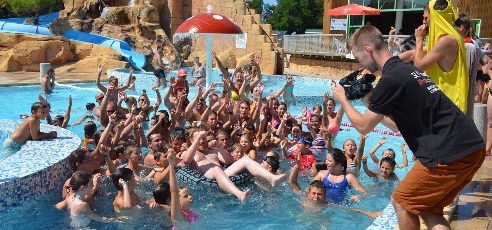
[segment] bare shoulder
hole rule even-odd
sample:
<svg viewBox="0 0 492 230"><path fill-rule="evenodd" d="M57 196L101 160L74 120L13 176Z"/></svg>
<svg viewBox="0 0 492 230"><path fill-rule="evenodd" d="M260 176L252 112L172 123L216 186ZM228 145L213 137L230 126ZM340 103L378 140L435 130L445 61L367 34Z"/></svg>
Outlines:
<svg viewBox="0 0 492 230"><path fill-rule="evenodd" d="M314 178L314 180L318 180L322 181L325 176L327 175L328 171L329 170L322 170L318 172L318 173Z"/></svg>
<svg viewBox="0 0 492 230"><path fill-rule="evenodd" d="M445 49L443 50L451 50L458 47L458 43L456 39L451 35L445 35L441 37L440 37L436 43L435 46L436 48L441 47Z"/></svg>

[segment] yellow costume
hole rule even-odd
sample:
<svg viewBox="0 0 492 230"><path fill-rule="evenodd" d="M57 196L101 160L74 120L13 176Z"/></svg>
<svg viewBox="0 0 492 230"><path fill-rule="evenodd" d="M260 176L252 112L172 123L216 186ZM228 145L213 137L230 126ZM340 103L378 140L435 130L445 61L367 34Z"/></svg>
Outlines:
<svg viewBox="0 0 492 230"><path fill-rule="evenodd" d="M433 64L426 72L446 96L451 99L460 110L466 113L467 107L468 86L469 82L468 70L466 60L466 48L462 38L461 37L453 26L454 22L458 17L451 3L448 0L448 5L446 9L442 10L433 10L436 0L432 0L429 2L430 16L430 21L427 53L430 52L439 38L446 35L450 35L454 37L458 43L458 52L455 63L452 70L448 72L444 72L440 67L438 63Z"/></svg>

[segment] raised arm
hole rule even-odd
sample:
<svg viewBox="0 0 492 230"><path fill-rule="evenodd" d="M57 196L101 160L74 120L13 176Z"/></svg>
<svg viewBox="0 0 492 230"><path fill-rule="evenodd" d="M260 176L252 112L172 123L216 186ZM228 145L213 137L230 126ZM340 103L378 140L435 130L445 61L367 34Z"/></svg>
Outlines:
<svg viewBox="0 0 492 230"><path fill-rule="evenodd" d="M367 165L367 158L368 158L365 154L362 158L362 162L364 171L369 177L377 177L377 174L373 172L370 170L369 169Z"/></svg>
<svg viewBox="0 0 492 230"><path fill-rule="evenodd" d="M126 85L122 86L118 88L118 91L122 91L128 89L131 85L131 81L133 73L133 68L131 67L129 68L130 72L129 77L128 77Z"/></svg>
<svg viewBox="0 0 492 230"><path fill-rule="evenodd" d="M299 151L297 154L296 152L296 159L295 164L289 176L289 183L292 190L296 192L302 192L302 191L297 181L299 172L301 165L301 155Z"/></svg>
<svg viewBox="0 0 492 230"><path fill-rule="evenodd" d="M167 110L171 110L175 108L175 105L171 102L170 97L171 94L173 89L172 85L170 85L169 89L166 91L163 97L164 105L169 109Z"/></svg>
<svg viewBox="0 0 492 230"><path fill-rule="evenodd" d="M65 113L63 122L61 126L63 128L67 128L69 120L70 120L70 116L72 104L72 101L71 94L68 99L68 105L67 109Z"/></svg>
<svg viewBox="0 0 492 230"><path fill-rule="evenodd" d="M408 166L408 161L406 153L407 147L408 147L406 143L403 143L401 146L402 155L403 159L403 163L402 164L398 164L394 167L399 168L403 168Z"/></svg>
<svg viewBox="0 0 492 230"><path fill-rule="evenodd" d="M96 84L99 89L104 93L107 91L107 88L103 86L100 82L100 78L102 73L102 71L104 67L103 65L99 65L98 68L98 72L96 80Z"/></svg>
<svg viewBox="0 0 492 230"><path fill-rule="evenodd" d="M179 222L187 222L187 217L181 212L180 201L179 193L179 189L176 176L175 173L176 157L173 153L168 155L169 167L168 165L169 171L169 182L171 194L171 220L179 225Z"/></svg>
<svg viewBox="0 0 492 230"><path fill-rule="evenodd" d="M365 142L367 137L366 135L360 135L359 140L360 138L360 143L357 151L357 155L355 156L354 163L356 167L357 170L360 170L361 163L361 159L363 155L365 146Z"/></svg>
<svg viewBox="0 0 492 230"><path fill-rule="evenodd" d="M215 51L213 51L212 54L213 59L216 61L218 67L223 75L224 78L229 79L230 79L230 75L228 71L218 58Z"/></svg>
<svg viewBox="0 0 492 230"><path fill-rule="evenodd" d="M385 137L381 137L377 145L372 148L369 153L371 158L372 159L374 163L379 164L380 162L380 160L378 158L375 154L378 149L383 145L386 143L386 139Z"/></svg>
<svg viewBox="0 0 492 230"><path fill-rule="evenodd" d="M185 153L182 157L182 162L187 165L189 165L193 159L195 154L196 153L198 144L200 139L204 136L206 132L204 131L200 131L197 135L197 136L194 140L191 146L187 149Z"/></svg>

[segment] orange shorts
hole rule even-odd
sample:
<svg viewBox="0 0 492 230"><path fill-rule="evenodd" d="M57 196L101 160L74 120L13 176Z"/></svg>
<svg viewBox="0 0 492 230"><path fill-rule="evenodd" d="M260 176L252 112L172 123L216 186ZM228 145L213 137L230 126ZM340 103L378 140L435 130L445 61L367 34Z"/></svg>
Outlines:
<svg viewBox="0 0 492 230"><path fill-rule="evenodd" d="M392 198L407 211L415 215L419 215L424 212L429 212L438 215L443 215L443 208L452 203L455 198L458 194L472 179L475 174L482 164L485 158L485 148L482 148L446 165L439 164L435 167L427 167L416 161L412 169L408 172L406 176L393 193Z"/></svg>

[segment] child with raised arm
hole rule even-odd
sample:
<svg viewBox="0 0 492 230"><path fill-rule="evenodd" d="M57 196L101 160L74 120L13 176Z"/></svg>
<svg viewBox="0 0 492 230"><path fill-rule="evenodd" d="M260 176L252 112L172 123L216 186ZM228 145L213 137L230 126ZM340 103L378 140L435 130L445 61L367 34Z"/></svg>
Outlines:
<svg viewBox="0 0 492 230"><path fill-rule="evenodd" d="M92 220L103 222L110 222L110 219L103 217L101 217L94 213L90 206L83 198L91 194L94 186L92 176L90 173L79 171L74 173L69 182L68 186L66 186L67 194L71 194L65 198L65 200L57 204L55 207L59 209L67 208L70 214L71 221L70 226L73 228L85 228L89 225Z"/></svg>
<svg viewBox="0 0 492 230"><path fill-rule="evenodd" d="M377 145L372 148L369 153L371 158L375 164L380 164L380 160L378 158L375 154L378 149L387 142L385 137L381 137L380 140ZM401 148L403 159L403 163L401 164L397 164L396 163L395 168L403 168L408 166L408 160L406 154L407 147L408 147L406 143L401 144ZM389 157L393 159L395 159L396 156L394 150L390 148L387 149L382 152L382 158Z"/></svg>
<svg viewBox="0 0 492 230"><path fill-rule="evenodd" d="M195 222L199 220L199 216L190 210L193 205L193 198L189 191L187 187L179 187L177 181L175 171L175 167L177 163L177 160L174 153L170 153L168 158L169 166L169 181L171 193L171 219L173 222L173 230L183 229L187 229Z"/></svg>
<svg viewBox="0 0 492 230"><path fill-rule="evenodd" d="M118 85L118 78L111 76L109 79L109 86L114 88L116 90L110 91L112 93L106 95L111 102L118 102L119 93L130 87L131 85L132 76L133 72L133 68L131 66L129 69L130 73L126 84L127 85L121 86ZM98 69L98 73L97 77L96 82L97 87L104 93L108 92L107 91L107 88L101 84L100 79L104 66L99 64Z"/></svg>
<svg viewBox="0 0 492 230"><path fill-rule="evenodd" d="M362 162L364 170L364 171L369 177L373 177L378 178L384 180L393 180L400 181L394 172L394 171L396 164L395 160L394 159L390 157L386 157L382 158L379 164L379 168L380 172L378 173L373 172L368 168L367 163L367 156L363 156L362 158Z"/></svg>
<svg viewBox="0 0 492 230"><path fill-rule="evenodd" d="M45 109L47 106L40 103L41 102L37 102L32 105L31 110L32 115L30 116L3 142L3 147L4 151L0 155L0 159L7 157L19 151L24 144L29 140L40 140L50 138L57 138L57 131L51 131L50 133L46 133L40 132L40 120L45 119L46 115L46 111Z"/></svg>
<svg viewBox="0 0 492 230"><path fill-rule="evenodd" d="M297 141L297 145L298 147L295 153L288 155L287 156L287 152L285 142L281 146L282 156L285 158L291 159L295 159L297 155L295 154L299 152L300 152L302 156L302 158L301 171L308 170L312 165L315 160L315 157L313 153L309 149L312 145L313 138L311 134L307 132L303 132Z"/></svg>
<svg viewBox="0 0 492 230"><path fill-rule="evenodd" d="M136 182L133 171L128 168L118 168L111 176L112 181L118 192L118 193L113 203L114 210L119 213L124 210L129 210L138 205L144 203L140 199L135 192Z"/></svg>
<svg viewBox="0 0 492 230"><path fill-rule="evenodd" d="M343 146L343 150L346 157L347 162L347 166L346 169L350 172L355 174L353 175L357 175L360 170L361 162L361 158L363 154L365 143L366 135L359 135L360 143L358 148L354 140L350 139L348 139L344 142ZM357 156L355 153L357 150Z"/></svg>

